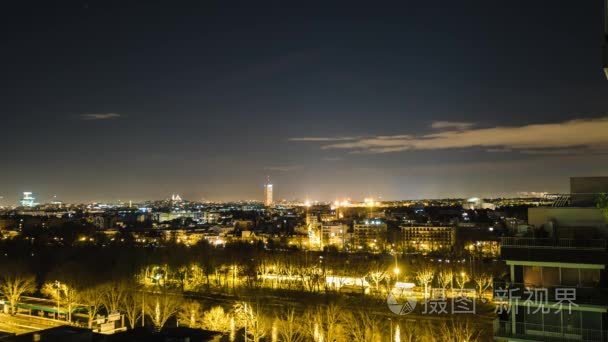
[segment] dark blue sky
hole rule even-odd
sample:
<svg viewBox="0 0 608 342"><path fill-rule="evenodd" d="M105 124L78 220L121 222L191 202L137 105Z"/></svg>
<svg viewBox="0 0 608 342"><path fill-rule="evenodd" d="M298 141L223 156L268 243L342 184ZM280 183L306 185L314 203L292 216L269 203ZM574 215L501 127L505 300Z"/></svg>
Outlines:
<svg viewBox="0 0 608 342"><path fill-rule="evenodd" d="M266 174L272 176L278 198L334 199L338 197L380 196L392 199L429 197L511 195L519 191L566 191L570 175L604 175L608 159L602 134L587 134L587 129L608 127L608 85L601 68L603 33L601 1L535 1L404 1L397 3L319 3L197 1L193 2L145 1L33 1L1 4L0 100L2 161L0 165L0 193L6 203L13 203L22 191L35 191L43 201L54 194L67 201L156 199L179 193L189 199L260 199ZM517 142L531 135L539 137L523 146ZM448 138L436 141L436 132L448 133ZM587 125L572 125L571 120L583 120ZM495 127L511 127L513 131L503 132ZM381 148L387 138L390 149Z"/></svg>

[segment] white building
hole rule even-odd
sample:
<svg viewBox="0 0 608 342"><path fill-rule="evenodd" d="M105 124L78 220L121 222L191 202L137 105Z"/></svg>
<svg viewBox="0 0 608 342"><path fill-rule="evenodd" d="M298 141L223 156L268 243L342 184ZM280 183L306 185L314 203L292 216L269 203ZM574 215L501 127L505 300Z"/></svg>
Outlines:
<svg viewBox="0 0 608 342"><path fill-rule="evenodd" d="M378 219L370 219L362 222L355 223L353 226L353 238L354 248L359 249L365 249L373 251L379 251L384 249L386 241L387 229L387 225L382 221Z"/></svg>
<svg viewBox="0 0 608 342"><path fill-rule="evenodd" d="M321 228L321 246L327 246L332 245L337 247L340 249L344 248L348 226L341 223L333 222L323 222Z"/></svg>
<svg viewBox="0 0 608 342"><path fill-rule="evenodd" d="M471 210L486 209L495 210L496 208L495 204L484 202L483 199L476 197L472 197L474 198L469 198L463 205L464 210L465 209Z"/></svg>
<svg viewBox="0 0 608 342"><path fill-rule="evenodd" d="M23 197L20 201L21 206L26 207L33 207L37 205L39 204L35 202L35 198L31 195L34 193L30 192L23 192Z"/></svg>
<svg viewBox="0 0 608 342"><path fill-rule="evenodd" d="M217 223L221 218L221 214L219 212L215 211L205 211L203 214L203 216L202 223L213 224Z"/></svg>
<svg viewBox="0 0 608 342"><path fill-rule="evenodd" d="M273 203L273 185L268 179L268 181L264 186L264 204L267 206L271 206Z"/></svg>

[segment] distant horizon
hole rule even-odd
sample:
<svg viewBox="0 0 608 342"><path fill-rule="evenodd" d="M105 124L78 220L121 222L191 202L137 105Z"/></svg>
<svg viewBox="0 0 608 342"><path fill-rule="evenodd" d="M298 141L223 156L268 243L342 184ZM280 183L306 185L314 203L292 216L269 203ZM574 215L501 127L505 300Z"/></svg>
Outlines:
<svg viewBox="0 0 608 342"><path fill-rule="evenodd" d="M568 192L523 191L522 192L509 195L505 194L497 195L488 195L484 196L480 195L462 196L432 197L406 198L380 198L372 196L357 198L349 196L343 196L332 199L298 198L294 198L288 199L284 198L276 199L273 203L292 202L298 202L303 203L308 201L312 203L329 204L339 201L347 200L352 203L363 203L366 198L373 198L374 201L379 202L419 201L428 200L464 200L473 198L488 199L531 198L538 198L543 196L536 197L529 195L525 195L522 193L535 193L539 195L546 194L553 194L566 193ZM73 200L67 201L60 198L50 198L38 197L35 191L33 195L39 205L43 205L52 204L53 201L58 201L64 204L76 205L97 203L98 204L127 204L131 202L134 204L140 204L146 202L170 201L173 194L180 195L182 201L196 203L224 203L247 202L254 202L263 203L263 198L238 198L222 200L208 199L193 199L182 196L176 192L165 197L140 199L128 199L92 200ZM0 196L0 206L18 207L21 197L16 197L12 202L5 196Z"/></svg>

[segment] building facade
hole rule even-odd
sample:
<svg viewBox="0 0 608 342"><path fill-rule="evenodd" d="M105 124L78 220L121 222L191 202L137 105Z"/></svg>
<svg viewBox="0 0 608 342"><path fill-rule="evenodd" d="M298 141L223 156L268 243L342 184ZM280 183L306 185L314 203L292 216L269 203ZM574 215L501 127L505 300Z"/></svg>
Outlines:
<svg viewBox="0 0 608 342"><path fill-rule="evenodd" d="M508 282L494 284L495 300L502 304L495 326L495 338L499 341L607 341L607 320L608 300L606 278L606 266L608 256L605 239L582 240L553 238L525 238L514 237L501 239L501 254L510 269L510 277Z"/></svg>
<svg viewBox="0 0 608 342"><path fill-rule="evenodd" d="M559 201L551 207L528 208L529 221L534 230L525 237L505 237L501 239L501 257L510 269L507 281L494 283L495 301L501 303L498 318L495 325L495 339L499 341L608 341L608 274L606 270L608 263L608 251L607 247L608 229L599 209L595 208L592 194L602 193L608 183L605 178L593 177L587 179L579 178L571 179L571 194L559 198L569 198L575 200Z"/></svg>
<svg viewBox="0 0 608 342"><path fill-rule="evenodd" d="M30 208L35 206L39 204L35 202L35 198L32 195L34 194L31 192L23 192L23 196L21 200L20 199L20 204L22 207L26 207Z"/></svg>
<svg viewBox="0 0 608 342"><path fill-rule="evenodd" d="M273 203L273 184L268 181L264 186L264 202L265 206L271 206Z"/></svg>
<svg viewBox="0 0 608 342"><path fill-rule="evenodd" d="M346 243L346 238L348 229L347 225L337 222L323 222L321 226L321 247L333 246L341 250L345 247Z"/></svg>
<svg viewBox="0 0 608 342"><path fill-rule="evenodd" d="M456 240L455 227L449 226L401 226L401 247L404 252L418 252L422 253L438 251L450 251L454 245Z"/></svg>
<svg viewBox="0 0 608 342"><path fill-rule="evenodd" d="M354 223L353 230L352 248L355 250L367 250L377 252L384 251L386 246L387 226L384 222L378 219L371 219Z"/></svg>

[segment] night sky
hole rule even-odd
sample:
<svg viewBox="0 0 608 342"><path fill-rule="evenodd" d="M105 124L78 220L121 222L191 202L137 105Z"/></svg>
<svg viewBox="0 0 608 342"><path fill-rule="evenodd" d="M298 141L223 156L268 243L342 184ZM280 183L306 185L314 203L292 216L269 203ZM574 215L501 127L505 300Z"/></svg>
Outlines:
<svg viewBox="0 0 608 342"><path fill-rule="evenodd" d="M485 1L401 1L399 8L371 1L360 5L327 1L318 6L306 2L278 1L271 4L260 1L113 1L4 1L0 6L0 73L2 129L1 133L0 204L15 204L22 191L33 191L43 203L55 195L64 202L163 199L175 192L190 200L261 199L266 175L275 183L276 198L331 200L338 198L372 196L395 199L513 195L520 191L568 191L568 176L608 175L608 83L602 71L602 1Z"/></svg>

